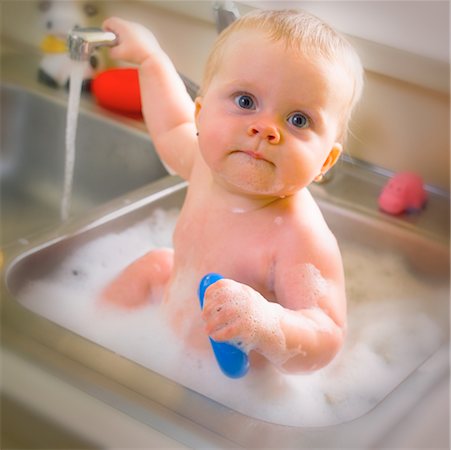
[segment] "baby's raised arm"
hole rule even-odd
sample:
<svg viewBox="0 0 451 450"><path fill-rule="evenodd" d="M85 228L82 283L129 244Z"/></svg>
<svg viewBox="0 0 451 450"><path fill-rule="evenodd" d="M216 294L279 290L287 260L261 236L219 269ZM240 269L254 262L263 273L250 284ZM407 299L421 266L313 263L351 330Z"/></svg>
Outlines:
<svg viewBox="0 0 451 450"><path fill-rule="evenodd" d="M110 50L110 54L113 59L124 60L138 65L143 115L151 137L160 156L167 165L185 179L189 178L195 154L198 148L194 118L194 103L189 96L183 83L170 59L161 48L153 34L142 25L113 17L106 20L103 24L104 28L113 32L118 36L119 44Z"/></svg>

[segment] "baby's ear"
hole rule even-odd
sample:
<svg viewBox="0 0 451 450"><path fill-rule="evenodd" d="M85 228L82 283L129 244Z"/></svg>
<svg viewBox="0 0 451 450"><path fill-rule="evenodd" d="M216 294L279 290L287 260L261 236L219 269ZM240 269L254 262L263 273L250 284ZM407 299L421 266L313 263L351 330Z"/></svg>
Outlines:
<svg viewBox="0 0 451 450"><path fill-rule="evenodd" d="M332 168L338 160L342 152L343 148L341 144L339 143L335 143L329 153L324 163L323 164L321 171L322 174L325 174L328 170Z"/></svg>
<svg viewBox="0 0 451 450"><path fill-rule="evenodd" d="M199 96L195 98L195 119L196 127L198 127L198 123L200 111L201 111L203 98Z"/></svg>

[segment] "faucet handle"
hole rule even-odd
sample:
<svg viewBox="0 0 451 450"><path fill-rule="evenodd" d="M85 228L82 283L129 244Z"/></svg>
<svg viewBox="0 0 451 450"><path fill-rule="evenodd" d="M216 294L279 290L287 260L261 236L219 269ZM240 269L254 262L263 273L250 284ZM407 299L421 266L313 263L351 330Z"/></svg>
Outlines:
<svg viewBox="0 0 451 450"><path fill-rule="evenodd" d="M240 17L240 14L234 2L232 1L215 1L213 5L213 10L216 24L217 32L220 33L228 26Z"/></svg>
<svg viewBox="0 0 451 450"><path fill-rule="evenodd" d="M94 50L100 47L107 46L111 47L118 44L118 39L117 35L110 31L106 31L100 28L82 28L76 27L69 32L67 40L70 58L74 60L88 60Z"/></svg>

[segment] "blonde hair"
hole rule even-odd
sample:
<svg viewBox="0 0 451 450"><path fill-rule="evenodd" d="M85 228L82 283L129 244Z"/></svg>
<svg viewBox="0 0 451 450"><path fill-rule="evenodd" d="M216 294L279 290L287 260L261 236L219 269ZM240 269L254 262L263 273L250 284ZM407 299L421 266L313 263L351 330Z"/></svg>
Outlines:
<svg viewBox="0 0 451 450"><path fill-rule="evenodd" d="M239 31L252 29L262 31L274 42L283 41L288 48L296 49L312 57L319 57L331 63L342 66L348 74L353 82L353 92L343 116L343 126L342 139L344 137L351 114L361 95L363 87L363 69L358 55L346 38L320 19L313 15L304 11L283 10L281 11L257 10L243 16L228 27L218 36L206 64L200 95L204 94L223 61L222 56L230 36Z"/></svg>

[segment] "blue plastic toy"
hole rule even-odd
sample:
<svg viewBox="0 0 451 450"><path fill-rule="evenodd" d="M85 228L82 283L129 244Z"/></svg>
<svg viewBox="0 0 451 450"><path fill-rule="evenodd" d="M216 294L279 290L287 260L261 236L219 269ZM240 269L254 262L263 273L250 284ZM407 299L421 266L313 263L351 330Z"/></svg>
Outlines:
<svg viewBox="0 0 451 450"><path fill-rule="evenodd" d="M238 348L236 346L226 342L217 342L210 338L211 345L217 361L223 373L230 378L239 378L245 376L249 369L248 355ZM214 273L209 273L203 277L200 283L198 293L201 308L203 308L204 297L206 289L212 284L223 278L221 275Z"/></svg>

